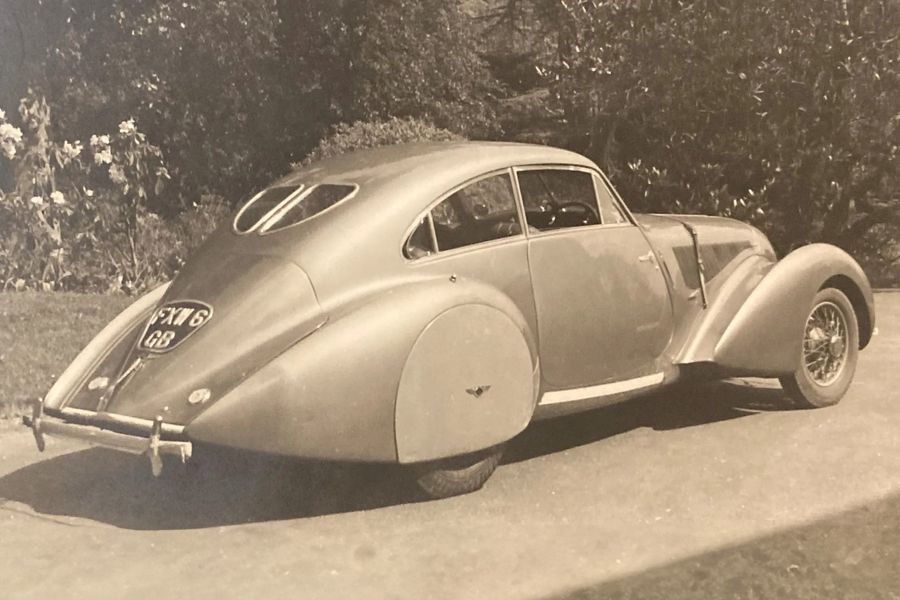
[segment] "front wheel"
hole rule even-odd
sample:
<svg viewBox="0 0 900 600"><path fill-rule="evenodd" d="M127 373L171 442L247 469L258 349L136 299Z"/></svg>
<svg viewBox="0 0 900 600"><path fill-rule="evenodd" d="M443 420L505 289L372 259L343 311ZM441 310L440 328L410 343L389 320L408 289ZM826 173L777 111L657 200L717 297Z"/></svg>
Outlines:
<svg viewBox="0 0 900 600"><path fill-rule="evenodd" d="M503 445L498 445L484 450L464 455L417 464L412 467L418 486L431 498L436 499L469 493L480 489L494 471L499 463L503 452Z"/></svg>
<svg viewBox="0 0 900 600"><path fill-rule="evenodd" d="M824 407L838 403L848 389L855 371L859 353L859 337L857 320L853 307L846 295L834 288L824 288L817 293L806 321L799 366L794 373L780 378L782 387L799 407L810 408Z"/></svg>

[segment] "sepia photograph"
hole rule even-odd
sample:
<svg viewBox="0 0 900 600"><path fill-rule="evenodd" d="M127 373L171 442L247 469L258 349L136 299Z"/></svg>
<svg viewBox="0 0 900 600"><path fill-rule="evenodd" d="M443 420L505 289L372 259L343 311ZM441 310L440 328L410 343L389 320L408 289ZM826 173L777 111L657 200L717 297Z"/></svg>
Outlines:
<svg viewBox="0 0 900 600"><path fill-rule="evenodd" d="M900 0L0 0L0 598L14 600L229 598L520 600L900 600Z"/></svg>

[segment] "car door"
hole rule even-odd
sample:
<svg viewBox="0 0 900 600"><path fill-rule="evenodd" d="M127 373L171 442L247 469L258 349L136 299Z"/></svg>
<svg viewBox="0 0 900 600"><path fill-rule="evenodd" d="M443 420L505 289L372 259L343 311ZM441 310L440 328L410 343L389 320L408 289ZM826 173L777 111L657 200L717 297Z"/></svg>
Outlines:
<svg viewBox="0 0 900 600"><path fill-rule="evenodd" d="M541 368L546 387L557 390L578 388L615 381L647 381L661 374L661 359L672 333L672 315L668 288L655 255L643 233L617 201L603 179L590 170L572 167L528 167L515 170L528 228L528 254L538 325Z"/></svg>

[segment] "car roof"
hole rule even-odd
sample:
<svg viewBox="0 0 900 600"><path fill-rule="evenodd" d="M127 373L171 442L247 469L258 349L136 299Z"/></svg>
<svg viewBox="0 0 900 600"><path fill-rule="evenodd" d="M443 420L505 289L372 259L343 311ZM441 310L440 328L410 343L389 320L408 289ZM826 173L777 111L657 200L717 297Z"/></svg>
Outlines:
<svg viewBox="0 0 900 600"><path fill-rule="evenodd" d="M596 168L592 162L577 153L562 149L540 145L504 142L460 141L453 142L409 143L357 151L312 163L302 167L281 179L278 183L284 185L302 182L309 184L325 182L351 183L370 188L398 184L402 179L414 184L420 194L428 190L422 188L444 187L457 184L490 171L516 165L541 164L568 164Z"/></svg>
<svg viewBox="0 0 900 600"><path fill-rule="evenodd" d="M403 262L402 245L409 229L433 201L465 182L489 172L519 165L571 165L597 169L590 160L574 152L540 145L496 142L445 142L404 144L354 152L309 164L284 177L273 185L347 183L360 186L353 196L303 221L259 235L235 234L230 221L208 245L211 253L227 248L233 252L278 255L296 263L307 273L317 290L327 295L344 285L346 277L386 278L394 272L390 270Z"/></svg>
<svg viewBox="0 0 900 600"><path fill-rule="evenodd" d="M234 233L231 219L217 231L202 248L202 253L213 262L222 252L279 256L298 265L309 277L319 298L335 297L363 281L380 282L403 273L400 268L406 261L401 251L407 234L431 203L461 184L484 174L513 166L540 165L568 165L598 169L589 159L571 151L539 145L499 142L444 142L404 144L354 152L305 165L272 185L348 183L360 186L353 196L301 222L258 235Z"/></svg>

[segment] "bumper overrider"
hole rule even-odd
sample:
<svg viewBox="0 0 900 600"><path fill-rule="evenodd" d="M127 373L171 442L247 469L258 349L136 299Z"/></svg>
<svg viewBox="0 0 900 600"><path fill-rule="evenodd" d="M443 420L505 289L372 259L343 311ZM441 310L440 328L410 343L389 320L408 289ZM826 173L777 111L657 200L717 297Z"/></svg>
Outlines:
<svg viewBox="0 0 900 600"><path fill-rule="evenodd" d="M142 419L110 413L68 408L44 411L43 400L38 400L33 405L32 415L23 417L23 423L31 429L40 452L45 450L45 435L64 437L85 441L91 444L139 455L146 454L149 458L153 474L158 477L163 467L162 455L172 455L179 457L182 463L186 463L192 456L192 443L185 438L184 426L166 423L161 415L152 420Z"/></svg>

